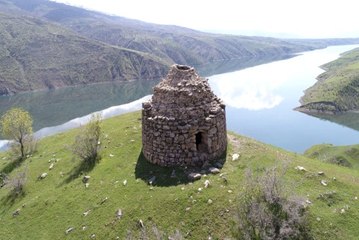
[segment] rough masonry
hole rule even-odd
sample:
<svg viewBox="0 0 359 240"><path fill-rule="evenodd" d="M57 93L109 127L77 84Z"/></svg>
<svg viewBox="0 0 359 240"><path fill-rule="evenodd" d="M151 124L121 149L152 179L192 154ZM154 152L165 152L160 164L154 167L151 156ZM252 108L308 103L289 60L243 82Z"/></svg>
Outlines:
<svg viewBox="0 0 359 240"><path fill-rule="evenodd" d="M149 162L163 166L201 166L205 163L220 157L225 152L227 144L226 128L225 105L211 90L207 79L202 78L198 75L193 67L181 65L173 65L170 70L166 78L161 81L158 85L154 87L154 93L152 97L148 102L144 102L142 112L142 125L143 153L145 157Z"/></svg>

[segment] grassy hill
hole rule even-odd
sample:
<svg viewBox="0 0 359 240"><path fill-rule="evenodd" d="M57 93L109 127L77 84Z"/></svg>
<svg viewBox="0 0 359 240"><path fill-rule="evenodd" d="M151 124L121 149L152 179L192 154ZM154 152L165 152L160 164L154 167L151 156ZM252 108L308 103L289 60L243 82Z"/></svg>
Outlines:
<svg viewBox="0 0 359 240"><path fill-rule="evenodd" d="M41 19L21 16L12 16L0 13L0 94L7 94L22 91L26 91L40 89L51 89L70 85L74 85L108 81L122 81L138 79L149 79L158 78L164 75L168 68L168 65L157 58L150 55L127 49L112 46L82 37L77 34L58 25L47 22Z"/></svg>
<svg viewBox="0 0 359 240"><path fill-rule="evenodd" d="M74 157L69 149L79 129L45 138L40 141L38 151L14 169L7 153L0 153L0 171L6 171L12 177L23 171L27 172L27 181L24 195L14 198L6 187L0 188L0 230L2 239L88 239L95 234L95 239L124 239L131 233L134 239L138 239L141 234L140 219L149 234L154 226L168 235L173 235L177 229L186 239L206 239L210 236L214 239L231 239L233 226L236 213L237 199L242 190L245 170L249 169L258 174L263 173L265 169L274 166L287 170L283 178L289 193L302 196L312 202L309 206L309 221L314 239L356 239L359 234L358 222L359 218L359 200L355 200L359 195L359 174L358 170L337 166L285 151L281 149L255 141L246 137L230 134L226 160L220 175L208 175L193 183L187 181L183 169L175 169L176 176L171 178L173 169L153 166L146 162L141 154L141 128L140 113L136 112L105 120L103 124L102 153L102 159L91 171L79 175L80 161ZM81 181L84 174L91 176L88 187ZM155 175L156 179L152 187L147 181ZM235 152L240 155L238 160L232 161L232 156ZM303 166L307 171L296 171L295 166ZM40 181L38 177L45 172L49 175ZM204 188L205 179L210 181L210 188ZM116 212L121 209L122 217L117 219ZM328 186L321 185L320 180L327 180ZM75 229L69 233L64 232L71 227ZM318 171L323 171L325 175L319 175ZM54 168L48 170L53 162ZM17 209L19 214L12 215Z"/></svg>
<svg viewBox="0 0 359 240"><path fill-rule="evenodd" d="M359 48L343 53L340 58L322 66L327 71L318 76L318 82L314 85L305 91L305 95L301 99L302 106L298 109L304 111L308 111L328 113L335 113L359 109Z"/></svg>
<svg viewBox="0 0 359 240"><path fill-rule="evenodd" d="M321 144L313 146L304 153L305 156L316 159L326 162L336 164L338 165L356 169L359 169L359 145L343 146L334 146L330 144Z"/></svg>

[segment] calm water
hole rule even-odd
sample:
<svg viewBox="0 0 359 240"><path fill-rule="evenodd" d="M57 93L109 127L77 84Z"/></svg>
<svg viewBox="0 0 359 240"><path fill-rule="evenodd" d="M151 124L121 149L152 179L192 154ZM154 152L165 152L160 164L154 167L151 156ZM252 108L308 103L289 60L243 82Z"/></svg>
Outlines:
<svg viewBox="0 0 359 240"><path fill-rule="evenodd" d="M331 143L339 145L359 143L359 120L359 113L351 113L337 117L333 116L311 116L291 110L299 105L298 101L304 90L315 83L315 77L323 71L318 66L335 59L343 52L351 49L356 46L339 46L305 53L299 56L275 62L266 63L277 59L241 59L233 61L219 62L214 65L203 66L197 69L202 76L209 76L211 86L218 96L222 98L227 105L227 117L228 129L286 149L298 152L302 152L312 145L322 143ZM91 113L102 110L103 117L108 117L130 111L140 109L142 101L148 98L152 88L158 82L140 81L125 83L108 83L82 87L72 87L59 90L20 94L12 97L0 97L0 109L1 113L14 106L20 106L29 111L33 117L38 136L44 136L78 126L88 120ZM0 140L0 147L6 143Z"/></svg>
<svg viewBox="0 0 359 240"><path fill-rule="evenodd" d="M262 65L230 73L212 76L210 82L213 89L227 104L228 129L292 151L301 152L315 144L330 143L337 145L352 144L359 144L359 113L350 113L339 116L311 116L291 110L300 105L299 100L304 90L314 84L318 75L323 72L318 66L338 58L339 54L358 46L337 46L305 53L297 57L285 60Z"/></svg>

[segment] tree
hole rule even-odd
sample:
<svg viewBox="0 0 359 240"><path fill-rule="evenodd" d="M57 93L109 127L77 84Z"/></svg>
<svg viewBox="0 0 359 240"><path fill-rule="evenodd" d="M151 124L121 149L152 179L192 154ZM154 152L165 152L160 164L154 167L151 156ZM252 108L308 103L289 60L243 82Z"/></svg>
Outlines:
<svg viewBox="0 0 359 240"><path fill-rule="evenodd" d="M89 122L85 125L84 125L75 139L75 143L73 145L73 153L82 159L86 163L87 167L93 167L96 162L99 158L99 154L100 142L99 143L101 132L101 114L93 114Z"/></svg>
<svg viewBox="0 0 359 240"><path fill-rule="evenodd" d="M5 113L2 117L0 121L3 138L4 137L14 141L16 146L19 145L21 158L24 158L26 153L26 147L31 143L33 139L32 134L32 125L33 121L32 118L28 112L20 108L12 108Z"/></svg>

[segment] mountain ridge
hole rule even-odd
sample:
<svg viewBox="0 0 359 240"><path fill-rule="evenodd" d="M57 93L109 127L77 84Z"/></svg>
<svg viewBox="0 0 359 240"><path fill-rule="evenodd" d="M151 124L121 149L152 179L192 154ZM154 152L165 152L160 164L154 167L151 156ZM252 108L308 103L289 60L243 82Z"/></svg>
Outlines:
<svg viewBox="0 0 359 240"><path fill-rule="evenodd" d="M105 79L108 81L119 81L140 79L147 78L157 78L163 75L169 66L157 58L131 49L126 49L87 39L60 26L35 18L20 16L10 16L0 12L1 45L0 48L0 94L4 95L18 92L35 90L40 89L52 89L69 85L74 85L101 82ZM123 59L131 59L136 65L129 63L123 62Z"/></svg>
<svg viewBox="0 0 359 240"><path fill-rule="evenodd" d="M14 67L11 71L6 70L6 55L0 57L0 69L5 69L4 72L0 72L0 95L42 89L49 89L72 85L87 84L98 82L140 80L164 77L169 66L175 63L189 65L197 67L216 61L239 59L246 61L251 58L267 58L277 59L290 56L296 53L325 47L331 44L349 44L355 42L359 43L359 39L328 39L324 40L278 39L266 37L254 37L207 33L178 26L153 24L117 16L111 16L101 13L46 0L0 0L0 12L19 20L9 23L13 29L24 27L19 19L24 18L27 22L31 20L33 24L33 35L39 38L40 34L35 31L43 32L40 47L38 43L14 46L13 52L21 52L23 45L29 53L20 60L25 63L38 65L37 59L43 58L42 64L44 68L38 68L36 74L31 71L26 71L18 61L11 59ZM67 34L67 45L60 48L50 34L43 34L48 30L50 25ZM56 54L61 55L54 63L50 62L55 58L54 54L47 56L48 48L53 45L57 49ZM20 34L17 38L21 43L30 40L25 36ZM42 56L36 52L36 47L41 49ZM78 62L71 58L76 55Z"/></svg>

